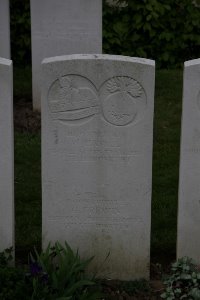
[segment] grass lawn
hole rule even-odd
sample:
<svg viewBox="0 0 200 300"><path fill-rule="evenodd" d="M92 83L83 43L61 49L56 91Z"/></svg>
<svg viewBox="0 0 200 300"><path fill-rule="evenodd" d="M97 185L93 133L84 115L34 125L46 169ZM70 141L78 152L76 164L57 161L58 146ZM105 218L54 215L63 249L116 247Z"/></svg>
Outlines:
<svg viewBox="0 0 200 300"><path fill-rule="evenodd" d="M40 146L41 142L40 135L33 135L22 133L17 133L16 131L15 136L15 199L16 233L15 231L16 239L16 248L17 252L27 252L35 246L39 247L41 239L41 163Z"/></svg>
<svg viewBox="0 0 200 300"><path fill-rule="evenodd" d="M155 109L154 126L154 141L153 164L153 177L152 200L152 243L151 248L152 257L163 259L175 257L176 251L176 234L178 191L179 161L180 139L181 111L182 103L182 70L161 70L156 73Z"/></svg>
<svg viewBox="0 0 200 300"><path fill-rule="evenodd" d="M166 262L175 257L176 241L176 227L178 184L179 156L180 132L181 107L182 89L182 70L158 70L156 74L155 111L154 126L154 143L153 166L152 218L151 253L153 262ZM41 242L41 183L40 134L21 133L16 131L15 134L15 190L16 234L16 245L17 253L23 251L27 251L35 245L39 247ZM30 71L28 68L23 70L14 69L14 92L15 100L24 99L31 100L31 80Z"/></svg>

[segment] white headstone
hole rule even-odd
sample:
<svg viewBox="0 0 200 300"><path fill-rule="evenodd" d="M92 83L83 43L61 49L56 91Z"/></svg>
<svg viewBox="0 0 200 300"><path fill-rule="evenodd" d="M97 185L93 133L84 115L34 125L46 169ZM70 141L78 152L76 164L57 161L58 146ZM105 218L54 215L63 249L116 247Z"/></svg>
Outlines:
<svg viewBox="0 0 200 300"><path fill-rule="evenodd" d="M10 57L10 21L9 4L9 0L0 0L0 57L6 58L9 59Z"/></svg>
<svg viewBox="0 0 200 300"><path fill-rule="evenodd" d="M151 203L152 146L153 124L154 78L154 62L150 60L120 56L98 55L73 55L46 59L43 63L43 73L44 83L42 99L42 160L43 200L43 243L44 247L50 241L68 242L75 250L78 246L81 255L85 257L95 256L91 269L98 272L99 277L127 280L149 276L149 266Z"/></svg>
<svg viewBox="0 0 200 300"><path fill-rule="evenodd" d="M178 257L187 256L191 257L200 263L200 59L185 62L184 77L183 102L182 128L181 143L180 173L179 186L178 224L178 232L177 255Z"/></svg>
<svg viewBox="0 0 200 300"><path fill-rule="evenodd" d="M0 251L15 245L14 244L14 194L14 177L13 175L14 171L13 156L13 106L12 83L12 62L9 60L0 58L0 135L1 139L0 146Z"/></svg>
<svg viewBox="0 0 200 300"><path fill-rule="evenodd" d="M36 110L40 110L41 92L40 93L41 73L41 63L44 58L54 56L70 54L85 53L102 53L102 0L35 0L31 0L31 19L32 41L32 69L33 91L33 108Z"/></svg>

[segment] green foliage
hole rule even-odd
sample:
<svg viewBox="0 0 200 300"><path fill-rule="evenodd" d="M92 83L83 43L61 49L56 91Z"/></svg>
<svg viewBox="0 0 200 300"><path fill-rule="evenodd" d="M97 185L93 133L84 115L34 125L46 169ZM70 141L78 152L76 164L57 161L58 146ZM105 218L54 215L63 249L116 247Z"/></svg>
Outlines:
<svg viewBox="0 0 200 300"><path fill-rule="evenodd" d="M103 23L103 48L105 53L117 54L142 57L155 59L158 67L175 67L179 66L186 60L199 57L200 49L200 28L199 24L200 14L200 7L194 5L192 0L118 0L118 2L125 2L129 5L123 8L111 7L104 0ZM22 65L30 64L31 60L31 41L30 18L30 0L10 0L11 12L11 42L12 58L15 62L15 64Z"/></svg>
<svg viewBox="0 0 200 300"><path fill-rule="evenodd" d="M8 266L8 264L12 261L13 257L12 252L13 252L13 248L12 247L5 250L2 252L0 252L0 267L4 267Z"/></svg>
<svg viewBox="0 0 200 300"><path fill-rule="evenodd" d="M11 38L11 55L12 59L15 63L16 66L16 64L25 66L26 65L31 63L31 39L30 16L30 0L10 0L10 16Z"/></svg>
<svg viewBox="0 0 200 300"><path fill-rule="evenodd" d="M100 299L100 295L99 288L93 278L87 278L85 271L91 260L81 260L77 251L75 254L66 242L64 247L59 244L58 242L52 247L49 245L45 251L40 254L35 250L34 255L30 255L30 260L26 269L19 267L13 267L9 266L10 256L10 251L9 249L0 254L0 299L3 300L14 300L12 299L21 300L95 300Z"/></svg>
<svg viewBox="0 0 200 300"><path fill-rule="evenodd" d="M38 299L38 293L41 289L41 284L46 280L47 285L50 293L53 297L52 299L63 300L74 299L74 300L78 299L82 300L97 299L99 298L99 294L96 289L94 280L88 279L85 274L85 271L89 264L92 258L85 260L81 260L77 250L75 254L67 243L65 243L65 247L61 246L57 241L53 247L49 244L45 252L44 252L39 255L36 250L36 260L31 254L31 261L34 265L35 273L34 288L34 292L36 296L32 299Z"/></svg>
<svg viewBox="0 0 200 300"><path fill-rule="evenodd" d="M171 300L176 299L199 300L200 298L200 269L190 258L186 257L180 259L172 265L171 272L171 276L164 282L166 286L166 290L165 291L161 296L162 299Z"/></svg>
<svg viewBox="0 0 200 300"><path fill-rule="evenodd" d="M195 6L191 0L126 0L127 7L111 9L104 0L104 29L103 33L104 41L104 52L149 58L155 59L158 67L175 67L179 66L186 60L197 58L200 52L200 29L199 25L200 13L200 8ZM117 2L124 2L123 0Z"/></svg>
<svg viewBox="0 0 200 300"><path fill-rule="evenodd" d="M27 299L25 295L28 295L29 293L28 289L25 283L25 274L21 268L15 268L10 266L10 262L11 262L13 258L12 255L12 248L10 248L0 253L0 299L3 300L11 300L16 299L25 300Z"/></svg>

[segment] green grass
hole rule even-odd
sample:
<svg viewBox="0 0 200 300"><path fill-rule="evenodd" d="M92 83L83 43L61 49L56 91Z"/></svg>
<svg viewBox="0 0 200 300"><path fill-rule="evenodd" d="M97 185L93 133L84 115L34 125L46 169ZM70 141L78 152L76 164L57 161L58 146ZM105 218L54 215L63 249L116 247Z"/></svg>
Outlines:
<svg viewBox="0 0 200 300"><path fill-rule="evenodd" d="M155 110L154 125L154 143L153 166L152 212L152 256L158 257L167 255L170 256L175 256L176 244L177 203L178 199L178 183L179 161L180 135L182 92L182 70L171 70L163 71L157 71L156 76Z"/></svg>
<svg viewBox="0 0 200 300"><path fill-rule="evenodd" d="M41 174L40 135L33 135L22 133L15 133L15 209L16 221L15 232L16 246L17 252L22 252L27 251L35 245L35 246L39 247L41 239Z"/></svg>
<svg viewBox="0 0 200 300"><path fill-rule="evenodd" d="M177 204L178 192L179 151L180 135L181 102L182 94L182 70L161 70L156 72L155 114L154 121L154 144L153 167L153 182L152 205L152 234L151 238L152 242L151 251L152 259L157 262L161 260L168 260L175 257L176 241ZM41 239L41 196L40 143L40 135L33 135L16 132L15 137L15 179L16 211L16 247L18 251L29 249L34 245L40 245ZM30 77L24 72L18 71L16 79L15 92L20 97L20 82L27 77L29 82L22 84L23 89L22 94L30 98Z"/></svg>
<svg viewBox="0 0 200 300"><path fill-rule="evenodd" d="M15 101L22 100L26 102L27 101L31 101L32 97L32 77L30 65L22 68L15 67L15 65L14 64L13 71L13 75L14 93L14 99Z"/></svg>

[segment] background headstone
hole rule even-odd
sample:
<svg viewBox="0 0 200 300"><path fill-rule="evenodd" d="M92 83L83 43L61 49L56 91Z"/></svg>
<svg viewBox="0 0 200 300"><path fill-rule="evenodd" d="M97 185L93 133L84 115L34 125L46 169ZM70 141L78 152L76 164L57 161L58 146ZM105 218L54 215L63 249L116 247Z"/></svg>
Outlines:
<svg viewBox="0 0 200 300"><path fill-rule="evenodd" d="M0 58L0 135L1 139L0 146L0 251L4 250L4 249L9 247L14 246L14 178L13 149L13 111L12 70L12 62L9 60Z"/></svg>
<svg viewBox="0 0 200 300"><path fill-rule="evenodd" d="M67 241L75 250L78 246L81 255L85 257L95 256L91 269L98 272L98 276L115 279L127 280L149 276L150 242L152 151L153 120L154 84L154 62L150 60L120 56L98 55L73 55L46 59L43 63L43 74L44 82L42 100L42 153L43 207L43 247L47 245L49 241Z"/></svg>
<svg viewBox="0 0 200 300"><path fill-rule="evenodd" d="M32 67L33 89L33 108L40 111L40 102L41 64L42 60L47 57L69 54L80 53L102 53L102 0L35 0L31 0L31 20L32 42Z"/></svg>
<svg viewBox="0 0 200 300"><path fill-rule="evenodd" d="M10 19L9 4L9 0L0 0L0 57L6 58L9 59L10 57Z"/></svg>
<svg viewBox="0 0 200 300"><path fill-rule="evenodd" d="M196 260L200 263L200 59L185 62L184 77L183 100L182 130L181 139L180 177L179 182L179 194L178 217L178 230L177 257L188 256Z"/></svg>

